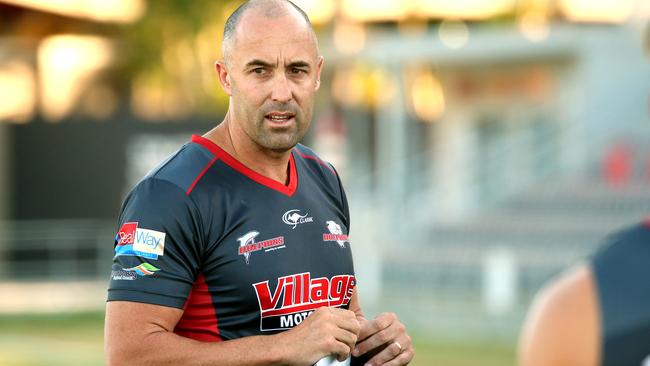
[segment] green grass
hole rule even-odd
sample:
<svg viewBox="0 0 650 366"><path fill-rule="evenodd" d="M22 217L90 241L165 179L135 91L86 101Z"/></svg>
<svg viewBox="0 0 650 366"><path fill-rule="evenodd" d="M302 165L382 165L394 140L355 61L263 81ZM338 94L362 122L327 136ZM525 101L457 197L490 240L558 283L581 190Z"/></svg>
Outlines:
<svg viewBox="0 0 650 366"><path fill-rule="evenodd" d="M510 344L503 342L492 342L468 341L464 342L455 340L454 341L435 339L436 340L427 339L425 340L416 340L414 344L416 355L411 365L416 366L514 366L516 357L514 344Z"/></svg>
<svg viewBox="0 0 650 366"><path fill-rule="evenodd" d="M48 365L52 366L77 365L103 365L103 313L82 313L80 314L52 315L34 315L0 316L0 364L8 366L25 366Z"/></svg>
<svg viewBox="0 0 650 366"><path fill-rule="evenodd" d="M75 314L31 315L0 315L0 366L48 366L103 365L103 313L79 313ZM416 357L410 365L417 366L503 366L514 365L515 352L513 345L502 343L469 342L442 340L431 340L421 337L415 336Z"/></svg>

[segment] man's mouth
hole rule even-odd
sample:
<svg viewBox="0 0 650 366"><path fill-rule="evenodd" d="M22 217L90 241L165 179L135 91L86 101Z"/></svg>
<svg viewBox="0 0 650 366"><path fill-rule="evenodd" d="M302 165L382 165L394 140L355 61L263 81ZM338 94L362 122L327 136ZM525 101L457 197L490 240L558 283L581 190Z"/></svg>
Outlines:
<svg viewBox="0 0 650 366"><path fill-rule="evenodd" d="M275 124L283 124L289 121L296 116L294 115L296 114L289 112L272 112L265 115L265 118L271 122Z"/></svg>

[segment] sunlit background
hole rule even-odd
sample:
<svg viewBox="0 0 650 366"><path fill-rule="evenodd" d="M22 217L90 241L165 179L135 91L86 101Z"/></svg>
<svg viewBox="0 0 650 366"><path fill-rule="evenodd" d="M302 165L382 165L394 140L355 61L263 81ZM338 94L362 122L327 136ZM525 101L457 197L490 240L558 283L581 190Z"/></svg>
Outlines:
<svg viewBox="0 0 650 366"><path fill-rule="evenodd" d="M516 337L533 295L545 281L589 256L608 232L639 220L650 211L650 63L644 39L650 15L650 0L304 0L295 2L308 13L318 32L325 68L312 128L305 142L337 167L344 180L352 210L351 235L362 304L369 316L385 310L395 311L408 326L419 348L414 365L514 365ZM0 365L102 365L102 315L119 209L124 194L151 168L195 134L202 134L221 120L229 102L219 86L212 64L220 57L221 27L240 1L186 0L0 0Z"/></svg>

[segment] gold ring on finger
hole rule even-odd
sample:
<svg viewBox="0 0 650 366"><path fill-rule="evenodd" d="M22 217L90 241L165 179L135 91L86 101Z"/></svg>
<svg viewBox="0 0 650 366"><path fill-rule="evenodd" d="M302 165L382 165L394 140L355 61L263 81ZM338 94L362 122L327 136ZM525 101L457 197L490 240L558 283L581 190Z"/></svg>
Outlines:
<svg viewBox="0 0 650 366"><path fill-rule="evenodd" d="M392 343L394 344L398 347L399 351L398 353L401 353L403 349L402 346L399 342L395 341Z"/></svg>

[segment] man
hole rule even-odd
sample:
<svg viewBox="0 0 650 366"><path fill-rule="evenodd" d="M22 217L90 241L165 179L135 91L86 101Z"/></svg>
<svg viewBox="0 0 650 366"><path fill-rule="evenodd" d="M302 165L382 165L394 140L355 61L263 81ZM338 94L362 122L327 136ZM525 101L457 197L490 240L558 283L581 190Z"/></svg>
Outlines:
<svg viewBox="0 0 650 366"><path fill-rule="evenodd" d="M589 264L581 265L553 282L539 294L526 320L520 346L520 366L560 366L564 365L587 366L650 366L650 280L650 220L612 235L606 244L592 259Z"/></svg>
<svg viewBox="0 0 650 366"><path fill-rule="evenodd" d="M105 348L108 365L311 365L350 364L350 356L365 356L368 365L408 365L414 354L409 335L394 314L385 313L370 321L365 319L359 305L348 237L349 215L346 198L336 171L299 143L310 125L315 92L319 89L323 58L319 56L315 34L305 13L287 0L252 0L238 8L226 22L222 52L224 59L216 64L221 85L230 98L229 108L223 122L200 138L196 136L167 161L147 175L126 198L121 211L106 312Z"/></svg>

